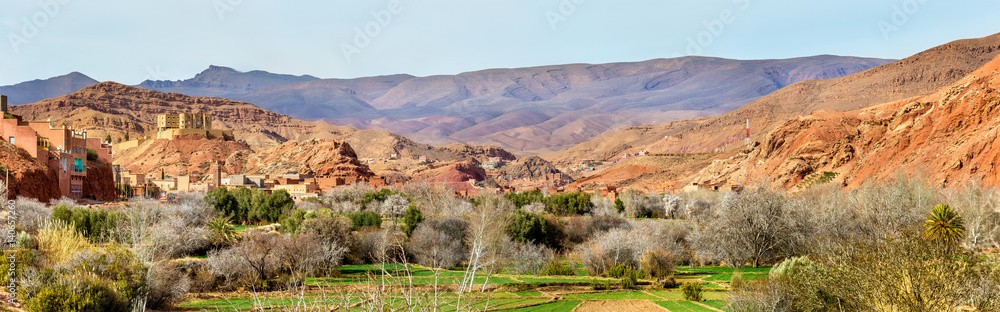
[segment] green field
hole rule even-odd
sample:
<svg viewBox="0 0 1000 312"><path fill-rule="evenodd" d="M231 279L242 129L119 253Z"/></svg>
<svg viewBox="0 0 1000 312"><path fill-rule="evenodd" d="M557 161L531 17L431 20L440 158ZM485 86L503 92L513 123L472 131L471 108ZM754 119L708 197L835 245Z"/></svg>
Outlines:
<svg viewBox="0 0 1000 312"><path fill-rule="evenodd" d="M716 311L689 301L657 301L656 304L669 310L672 312L713 312Z"/></svg>
<svg viewBox="0 0 1000 312"><path fill-rule="evenodd" d="M672 311L717 311L707 307L723 310L726 305L728 284L736 273L746 280L765 278L770 268L688 267L678 266L674 277L677 282L697 282L703 284L705 301L697 303L684 301L683 294L679 289L660 289L647 283L641 290L629 291L617 290L617 279L579 275L584 271L580 265L565 261L576 269L578 276L545 276L500 274L491 276L489 280L490 287L501 287L496 292L462 294L464 308L471 303L477 310L486 307L490 309L514 309L511 311L570 311L585 301L596 300L648 300ZM414 286L435 284L435 275L438 284L450 287L460 284L465 273L462 268L432 270L418 265L347 265L340 267L340 275L336 277L307 278L306 286L341 289L350 285L369 285L382 283L383 278L391 285L408 285L411 280ZM257 300L245 298L208 300L183 303L178 307L218 311L247 311L259 306L272 307L316 306L337 307L360 305L359 309L378 309L372 301L363 299L357 290L350 296L335 293L324 296L310 294L301 299L291 296L287 298L277 297ZM444 311L454 310L460 295L442 291L437 302ZM402 293L386 294L380 304L387 308L403 308L405 304ZM581 285L587 289L596 281L611 281L612 290L581 293ZM435 304L430 294L422 294L417 301L423 306ZM474 281L478 290L487 277L478 274ZM555 293L548 289L545 293L533 289L541 284L550 285L544 289L556 288Z"/></svg>

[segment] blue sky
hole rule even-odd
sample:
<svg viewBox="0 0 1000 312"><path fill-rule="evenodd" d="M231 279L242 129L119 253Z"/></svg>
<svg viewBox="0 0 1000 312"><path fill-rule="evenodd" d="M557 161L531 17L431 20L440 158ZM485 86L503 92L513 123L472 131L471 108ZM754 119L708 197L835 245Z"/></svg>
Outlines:
<svg viewBox="0 0 1000 312"><path fill-rule="evenodd" d="M0 86L79 71L96 79L135 84L147 78L176 80L189 78L213 64L245 71L259 69L277 73L308 74L323 78L346 78L402 73L420 76L457 73L485 69L573 63L605 63L674 57L692 54L739 59L785 58L826 54L889 58L901 58L952 40L985 36L1000 32L1000 1L880 0L805 1L801 0L655 0L350 0L300 1L232 0L109 1L35 0L4 2L0 11L0 32L6 40L0 43Z"/></svg>

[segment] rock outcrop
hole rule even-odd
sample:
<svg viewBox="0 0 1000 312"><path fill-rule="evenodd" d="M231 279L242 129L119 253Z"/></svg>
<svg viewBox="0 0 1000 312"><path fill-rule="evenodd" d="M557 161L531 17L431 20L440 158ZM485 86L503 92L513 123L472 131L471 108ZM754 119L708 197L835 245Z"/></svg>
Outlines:
<svg viewBox="0 0 1000 312"><path fill-rule="evenodd" d="M8 195L8 200L20 196L38 199L43 202L47 202L53 199L60 198L61 194L56 173L45 164L32 157L27 151L5 141L0 140L0 163L7 167L8 172L0 172L3 178L7 179Z"/></svg>
<svg viewBox="0 0 1000 312"><path fill-rule="evenodd" d="M832 181L848 187L856 187L868 180L879 180L894 177L899 173L924 175L943 187L979 178L988 185L1000 186L1000 142L997 138L1000 134L1000 56L981 68L955 83L932 94L846 112L822 111L790 120L768 134L761 144L728 159L715 162L702 172L703 182L713 182L767 178L786 188L798 186L810 176L830 172L837 174Z"/></svg>
<svg viewBox="0 0 1000 312"><path fill-rule="evenodd" d="M350 145L340 140L310 140L299 142L287 142L277 147L271 148L257 153L248 159L247 166L247 172L269 174L279 174L289 172L329 177L352 177L369 178L375 176L368 166L359 162L356 153Z"/></svg>

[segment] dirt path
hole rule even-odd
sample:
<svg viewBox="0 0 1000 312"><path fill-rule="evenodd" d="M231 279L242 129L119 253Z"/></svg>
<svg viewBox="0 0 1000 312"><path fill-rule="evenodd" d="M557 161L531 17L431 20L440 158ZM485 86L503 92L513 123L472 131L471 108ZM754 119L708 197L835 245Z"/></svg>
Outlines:
<svg viewBox="0 0 1000 312"><path fill-rule="evenodd" d="M572 310L575 311L580 311L619 312L642 311L668 311L648 300L587 300Z"/></svg>

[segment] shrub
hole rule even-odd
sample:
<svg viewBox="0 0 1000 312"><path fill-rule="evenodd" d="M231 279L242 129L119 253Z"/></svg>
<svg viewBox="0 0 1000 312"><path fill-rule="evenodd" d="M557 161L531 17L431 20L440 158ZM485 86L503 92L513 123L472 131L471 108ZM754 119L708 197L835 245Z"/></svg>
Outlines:
<svg viewBox="0 0 1000 312"><path fill-rule="evenodd" d="M403 217L404 221L403 232L408 236L406 237L411 237L414 230L416 230L417 225L422 222L424 218L422 212L417 208L415 204L411 203L405 212Z"/></svg>
<svg viewBox="0 0 1000 312"><path fill-rule="evenodd" d="M702 291L702 287L701 283L695 282L688 282L690 283L685 283L681 286L682 292L683 290L685 300L692 301L699 301L703 300Z"/></svg>
<svg viewBox="0 0 1000 312"><path fill-rule="evenodd" d="M98 159L98 155L96 151L92 148L86 148L86 159L89 161L97 161Z"/></svg>
<svg viewBox="0 0 1000 312"><path fill-rule="evenodd" d="M614 201L614 205L615 209L619 214L624 213L625 209L625 207L624 203L620 198L616 198Z"/></svg>
<svg viewBox="0 0 1000 312"><path fill-rule="evenodd" d="M382 221L381 215L375 212L371 211L361 211L347 214L347 217L352 221L353 225L353 229L356 229L364 227L371 227L380 228Z"/></svg>
<svg viewBox="0 0 1000 312"><path fill-rule="evenodd" d="M627 274L625 273L627 273L633 269L631 267L624 264L619 264L609 269L607 274L609 277L616 278L621 278Z"/></svg>
<svg viewBox="0 0 1000 312"><path fill-rule="evenodd" d="M551 213L558 215L583 214L589 213L594 206L595 206L591 200L591 195L585 192L580 191L575 193L557 193L544 198L544 202L546 205L546 210Z"/></svg>
<svg viewBox="0 0 1000 312"><path fill-rule="evenodd" d="M596 280L592 282L591 286L592 290L610 290L611 288L610 281L596 281Z"/></svg>
<svg viewBox="0 0 1000 312"><path fill-rule="evenodd" d="M61 221L52 221L39 231L38 240L38 249L41 255L43 255L50 265L54 265L59 264L73 257L78 252L91 249L92 247L85 237L79 233L69 225Z"/></svg>
<svg viewBox="0 0 1000 312"><path fill-rule="evenodd" d="M306 220L300 227L299 233L304 234L312 234L317 236L321 241L328 242L335 242L343 246L349 246L350 240L350 234L354 225L350 218L330 213L318 213L317 217Z"/></svg>
<svg viewBox="0 0 1000 312"><path fill-rule="evenodd" d="M105 282L82 276L69 280L60 278L60 282L40 286L34 296L24 299L24 307L29 311L92 311L96 312L107 311L129 311L129 298L124 298L118 294Z"/></svg>
<svg viewBox="0 0 1000 312"><path fill-rule="evenodd" d="M661 287L665 289L675 288L679 286L678 285L674 278L671 276L669 276L664 278L659 281Z"/></svg>
<svg viewBox="0 0 1000 312"><path fill-rule="evenodd" d="M149 280L147 302L147 308L158 308L168 306L181 300L190 288L192 283L190 279L177 264L171 262L164 265L156 266L149 271Z"/></svg>
<svg viewBox="0 0 1000 312"><path fill-rule="evenodd" d="M558 260L553 259L544 270L540 271L538 275L547 276L571 276L576 275L574 271L571 267L562 265Z"/></svg>
<svg viewBox="0 0 1000 312"><path fill-rule="evenodd" d="M620 282L623 289L638 289L638 279L641 275L641 271L632 270L631 268L627 268L625 272L621 278Z"/></svg>
<svg viewBox="0 0 1000 312"><path fill-rule="evenodd" d="M671 275L674 268L674 257L670 252L662 248L654 248L643 253L643 257L641 261L640 267L652 277L655 278L662 278Z"/></svg>

